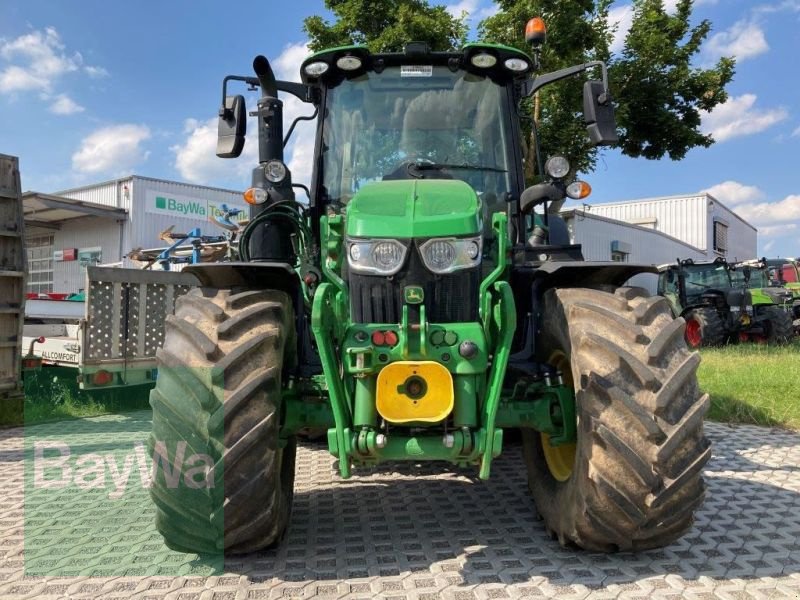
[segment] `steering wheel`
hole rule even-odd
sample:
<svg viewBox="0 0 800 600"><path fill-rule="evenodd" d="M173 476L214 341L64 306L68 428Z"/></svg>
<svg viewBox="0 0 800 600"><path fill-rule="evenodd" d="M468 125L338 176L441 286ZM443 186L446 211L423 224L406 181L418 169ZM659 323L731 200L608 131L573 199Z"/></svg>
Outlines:
<svg viewBox="0 0 800 600"><path fill-rule="evenodd" d="M415 155L410 155L405 157L396 165L392 171L383 176L383 180L413 179L418 178L423 178L422 175L414 175L412 172L414 166L423 164L434 165L437 163L426 157ZM444 179L452 179L452 176L448 175L446 176L442 174L439 178Z"/></svg>

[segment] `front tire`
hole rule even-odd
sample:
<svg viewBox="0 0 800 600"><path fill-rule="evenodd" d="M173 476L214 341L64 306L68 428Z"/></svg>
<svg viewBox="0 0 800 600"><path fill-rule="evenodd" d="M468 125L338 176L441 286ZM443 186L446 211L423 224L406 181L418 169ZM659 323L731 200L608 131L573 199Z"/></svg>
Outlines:
<svg viewBox="0 0 800 600"><path fill-rule="evenodd" d="M151 456L159 448L168 450L170 459L179 455L181 443L185 449L184 456L209 457L204 481L169 478L162 468L156 472L150 492L156 506L156 525L169 547L178 551L204 553L242 553L260 549L279 541L288 524L292 500L296 443L293 438L281 444L279 433L284 354L289 354L293 336L292 304L285 292L260 290L244 291L201 288L177 298L175 314L167 317L164 346L158 350L158 380L149 400L153 409L153 427L149 442Z"/></svg>
<svg viewBox="0 0 800 600"><path fill-rule="evenodd" d="M763 314L767 317L766 322L766 340L768 344L783 345L789 344L794 334L794 328L792 318L790 313L778 306L768 306L763 309Z"/></svg>
<svg viewBox="0 0 800 600"><path fill-rule="evenodd" d="M684 315L686 326L684 337L687 344L691 349L696 349L702 347L710 347L722 345L727 338L724 324L718 312L713 308L704 307L690 310Z"/></svg>
<svg viewBox="0 0 800 600"><path fill-rule="evenodd" d="M673 319L667 302L636 288L621 288L614 294L590 289L550 289L544 296L544 315L540 358L559 366L576 391L577 440L573 447L551 447L547 436L531 430L522 430L530 491L549 532L562 543L596 551L641 550L666 545L681 536L691 525L694 512L704 500L704 485L700 472L710 456L710 445L703 433L703 418L709 406L708 395L700 395L696 377L699 355L688 351L683 339L683 319Z"/></svg>

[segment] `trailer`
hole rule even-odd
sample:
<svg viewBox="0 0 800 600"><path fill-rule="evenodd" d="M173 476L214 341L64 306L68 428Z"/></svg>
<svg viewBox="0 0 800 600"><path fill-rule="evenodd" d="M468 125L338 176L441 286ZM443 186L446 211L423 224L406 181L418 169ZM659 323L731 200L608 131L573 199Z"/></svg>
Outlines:
<svg viewBox="0 0 800 600"><path fill-rule="evenodd" d="M73 304L83 304L83 314L75 320L72 307L62 315L61 322L54 322L58 309L41 300L37 315L48 318L30 319L24 328L22 353L41 362L42 368L61 367L73 368L80 389L90 393L110 391L141 391L153 386L156 378L155 352L163 344L165 317L173 312L175 300L197 284L196 278L188 274L89 266L86 273L85 302ZM66 302L50 301L62 305Z"/></svg>
<svg viewBox="0 0 800 600"><path fill-rule="evenodd" d="M25 300L25 263L24 226L20 187L19 165L16 157L0 154L0 424L21 422L23 393L21 378L21 340Z"/></svg>

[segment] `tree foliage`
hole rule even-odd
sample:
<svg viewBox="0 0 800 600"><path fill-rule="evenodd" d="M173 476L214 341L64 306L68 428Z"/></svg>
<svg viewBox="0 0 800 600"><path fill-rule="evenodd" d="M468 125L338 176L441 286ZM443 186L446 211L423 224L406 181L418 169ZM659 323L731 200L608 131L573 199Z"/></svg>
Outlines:
<svg viewBox="0 0 800 600"><path fill-rule="evenodd" d="M697 67L699 52L712 27L708 20L692 25L692 0L679 0L674 14L666 13L663 0L632 0L633 18L622 52L612 55L609 48L615 33L607 21L612 0L496 0L499 11L478 26L480 40L506 44L530 52L524 40L524 25L531 16L543 16L548 28L548 39L541 52L541 73L592 60L607 61L620 134L619 149L630 157L682 159L691 148L711 146L713 138L700 130L702 111L710 111L728 98L725 88L734 75L734 60L722 57L712 68ZM313 50L354 43L367 45L372 52L400 51L406 41L425 40L434 51L459 48L466 41L467 27L465 19L451 16L443 6L432 6L425 0L326 0L326 5L337 18L332 24L317 16L308 17L303 24ZM547 155L559 153L568 157L576 170L592 170L597 158L597 149L590 146L582 119L582 78L572 78L542 89L538 98L524 101L522 114L537 122L542 150Z"/></svg>
<svg viewBox="0 0 800 600"><path fill-rule="evenodd" d="M466 42L467 30L465 19L453 17L441 6L430 6L426 0L325 0L325 6L335 14L337 20L331 24L318 15L304 19L304 30L310 37L309 47L314 51L337 46L356 44L367 46L371 52L400 52L407 41L425 41L433 51L445 51L459 48Z"/></svg>

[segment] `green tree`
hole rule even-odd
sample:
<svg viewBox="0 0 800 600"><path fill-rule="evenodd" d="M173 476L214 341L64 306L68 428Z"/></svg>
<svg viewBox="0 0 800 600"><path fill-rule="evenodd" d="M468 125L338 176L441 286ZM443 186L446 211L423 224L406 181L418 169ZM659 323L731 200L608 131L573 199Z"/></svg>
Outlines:
<svg viewBox="0 0 800 600"><path fill-rule="evenodd" d="M620 140L618 146L622 153L633 157L682 159L693 147L708 147L714 142L712 137L700 131L701 111L709 111L727 99L725 88L734 75L734 61L730 58L721 58L714 67L705 69L692 64L711 28L710 21L704 20L695 26L691 25L692 0L680 0L673 15L665 11L663 0L633 0L633 20L620 55L611 55L609 48L614 32L608 23L610 0L496 0L501 12L482 22L479 29L481 39L505 43L527 51L522 24L533 15L543 16L548 28L548 38L542 52L542 73L589 60L604 60L608 63L610 84L615 104ZM567 80L542 90L538 98L528 108L539 126L541 147L546 154L562 153L569 158L574 168L583 171L591 170L596 162L598 150L589 146L582 124L580 81Z"/></svg>
<svg viewBox="0 0 800 600"><path fill-rule="evenodd" d="M304 30L310 37L309 47L314 51L337 46L356 44L367 46L371 52L400 52L407 41L425 41L434 51L445 51L459 48L465 43L468 28L464 18L456 18L449 14L443 6L430 6L426 0L325 0L325 6L335 14L337 20L332 24L317 15L304 19Z"/></svg>

